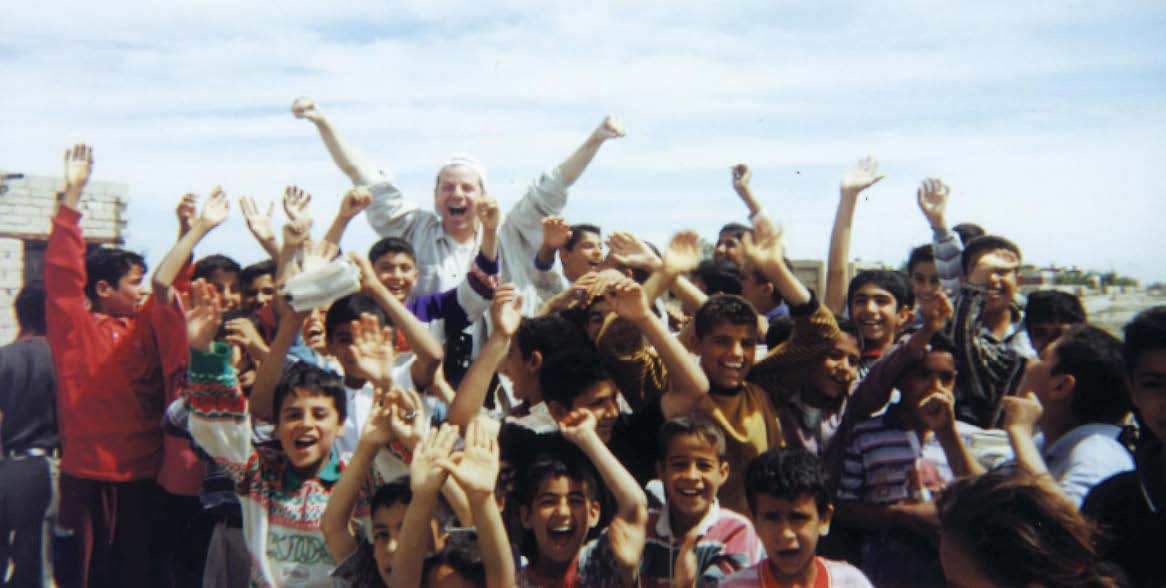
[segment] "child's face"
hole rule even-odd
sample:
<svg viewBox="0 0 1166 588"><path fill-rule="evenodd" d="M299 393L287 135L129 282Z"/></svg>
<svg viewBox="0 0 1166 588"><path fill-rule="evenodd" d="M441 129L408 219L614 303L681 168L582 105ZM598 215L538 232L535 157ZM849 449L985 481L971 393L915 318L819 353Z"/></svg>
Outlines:
<svg viewBox="0 0 1166 588"><path fill-rule="evenodd" d="M1033 391L1044 408L1043 415L1048 415L1050 411L1056 411L1055 405L1062 405L1058 401L1064 399L1065 384L1068 379L1062 374L1053 374L1059 362L1059 357L1056 351L1056 342L1044 348L1036 359L1029 360L1026 364L1024 374L1019 389L1024 392Z"/></svg>
<svg viewBox="0 0 1166 588"><path fill-rule="evenodd" d="M757 336L757 324L739 325L728 323L721 323L716 325L702 337L698 339L697 345L701 366L713 386L725 389L735 389L742 385L754 362Z"/></svg>
<svg viewBox="0 0 1166 588"><path fill-rule="evenodd" d="M847 333L840 333L833 346L814 367L810 376L810 385L817 389L820 393L831 399L835 399L845 396L856 377L860 354L858 342L855 337Z"/></svg>
<svg viewBox="0 0 1166 588"><path fill-rule="evenodd" d="M328 342L328 352L339 360L346 375L362 373L358 363L356 347L352 332L351 325L347 323L341 323L334 329ZM377 320L377 327L383 329L384 325ZM388 344L387 348L392 352L392 346Z"/></svg>
<svg viewBox="0 0 1166 588"><path fill-rule="evenodd" d="M293 467L302 473L316 475L323 464L328 460L333 443L342 428L333 398L318 392L296 388L284 398L278 417L277 436L284 452L288 457Z"/></svg>
<svg viewBox="0 0 1166 588"><path fill-rule="evenodd" d="M658 478L662 480L669 509L690 519L698 521L706 514L716 500L717 493L729 475L729 464L718 456L716 448L700 435L686 434L676 436L669 442L666 454L658 465Z"/></svg>
<svg viewBox="0 0 1166 588"><path fill-rule="evenodd" d="M410 294L415 285L418 275L417 267L414 258L403 252L389 252L376 259L372 265L377 278L390 292L394 297L403 302Z"/></svg>
<svg viewBox="0 0 1166 588"><path fill-rule="evenodd" d="M1015 253L1006 249L997 249L983 253L977 258L971 268L967 280L969 284L983 288L987 290L984 300L985 311L999 311L1009 308L1017 290L1017 273L1019 265L1019 260Z"/></svg>
<svg viewBox="0 0 1166 588"><path fill-rule="evenodd" d="M240 305L242 300L239 283L238 272L235 272L222 269L215 269L210 278L210 282L214 285L221 298L224 310L228 310L236 308Z"/></svg>
<svg viewBox="0 0 1166 588"><path fill-rule="evenodd" d="M905 307L901 308L894 295L873 283L866 283L853 293L849 308L851 318L858 326L862 339L880 349L891 344L901 325L909 318L910 312Z"/></svg>
<svg viewBox="0 0 1166 588"><path fill-rule="evenodd" d="M718 240L714 247L713 258L718 261L723 260L731 261L739 267L744 263L744 254L741 245L741 239L737 233L730 231L728 232L723 232L718 235Z"/></svg>
<svg viewBox="0 0 1166 588"><path fill-rule="evenodd" d="M320 308L314 308L305 320L301 328L301 336L305 344L310 348L319 353L323 353L327 350L327 346L325 328L325 323L326 309Z"/></svg>
<svg viewBox="0 0 1166 588"><path fill-rule="evenodd" d="M139 265L133 265L128 272L118 280L116 288L104 281L99 281L96 288L100 301L100 312L114 316L132 316L136 314L138 309L149 292L145 279L144 268Z"/></svg>
<svg viewBox="0 0 1166 588"><path fill-rule="evenodd" d="M1072 324L1063 322L1028 322L1026 326L1030 340L1034 348L1038 353L1042 351L1072 327Z"/></svg>
<svg viewBox="0 0 1166 588"><path fill-rule="evenodd" d="M408 503L399 502L386 507L379 508L372 514L374 557L378 572L387 586L392 569L393 558L397 549L402 525Z"/></svg>
<svg viewBox="0 0 1166 588"><path fill-rule="evenodd" d="M251 310L255 310L269 305L275 294L275 288L272 274L263 274L252 279L250 283L245 286L242 297L242 303L244 308Z"/></svg>
<svg viewBox="0 0 1166 588"><path fill-rule="evenodd" d="M952 397L956 378L955 358L950 353L945 351L927 352L923 359L908 369L900 379L899 388L902 395L902 401L921 421L920 402L932 394L939 393Z"/></svg>
<svg viewBox="0 0 1166 588"><path fill-rule="evenodd" d="M936 267L935 262L931 261L923 261L915 264L910 273L911 286L914 295L917 301L931 300L939 291L941 287Z"/></svg>
<svg viewBox="0 0 1166 588"><path fill-rule="evenodd" d="M604 254L602 241L600 235L585 230L569 252L566 248L560 249L560 257L565 275L569 280L574 281L588 272L599 269L604 261Z"/></svg>
<svg viewBox="0 0 1166 588"><path fill-rule="evenodd" d="M597 383L573 399L571 410L580 409L585 410L593 414L597 420L596 433L606 443L610 441L615 423L619 415L619 408L616 395L618 390L613 381L607 380Z"/></svg>
<svg viewBox="0 0 1166 588"><path fill-rule="evenodd" d="M788 497L776 497L759 492L754 507L753 522L758 535L765 547L771 571L782 584L792 584L804 579L811 567L819 538L828 534L833 510L832 506L827 506L824 512L820 512L813 495L804 495L792 499Z"/></svg>
<svg viewBox="0 0 1166 588"><path fill-rule="evenodd" d="M576 558L591 528L598 524L600 513L600 504L588 497L585 483L563 476L546 476L540 481L531 505L519 507L522 526L531 531L536 540L539 558L547 558L553 562L567 565Z"/></svg>
<svg viewBox="0 0 1166 588"><path fill-rule="evenodd" d="M1142 352L1131 375L1132 401L1150 431L1160 440L1166 440L1166 348Z"/></svg>
<svg viewBox="0 0 1166 588"><path fill-rule="evenodd" d="M542 397L536 398L537 392L539 370L536 366L541 362L541 353L533 351L530 359L523 357L517 339L512 339L507 355L498 370L500 374L505 376L511 381L515 397L521 401L529 401L533 403ZM539 359L535 359L537 353Z"/></svg>

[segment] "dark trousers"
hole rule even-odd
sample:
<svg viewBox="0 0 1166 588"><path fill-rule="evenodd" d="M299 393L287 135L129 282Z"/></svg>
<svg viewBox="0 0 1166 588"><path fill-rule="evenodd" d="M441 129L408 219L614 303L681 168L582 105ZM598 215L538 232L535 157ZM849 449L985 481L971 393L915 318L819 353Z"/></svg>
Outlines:
<svg viewBox="0 0 1166 588"><path fill-rule="evenodd" d="M181 588L202 588L202 579L207 557L208 548L216 520L213 516L202 511L198 497L175 495L163 490L160 526L156 539L167 580L163 586Z"/></svg>
<svg viewBox="0 0 1166 588"><path fill-rule="evenodd" d="M47 574L45 541L47 526L46 521L52 503L54 464L49 457L35 457L5 458L0 455L0 587L37 587L45 585ZM10 564L13 572L10 577L5 577Z"/></svg>
<svg viewBox="0 0 1166 588"><path fill-rule="evenodd" d="M128 588L165 586L165 568L158 554L157 531L162 513L162 491L153 480L114 482L92 480L61 474L57 545L55 551L57 579L61 587L102 588L109 587Z"/></svg>

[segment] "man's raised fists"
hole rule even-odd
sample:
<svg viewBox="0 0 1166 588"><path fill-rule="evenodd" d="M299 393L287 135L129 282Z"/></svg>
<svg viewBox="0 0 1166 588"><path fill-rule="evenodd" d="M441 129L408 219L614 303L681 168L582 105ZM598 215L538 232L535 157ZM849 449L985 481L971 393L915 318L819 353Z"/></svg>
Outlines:
<svg viewBox="0 0 1166 588"><path fill-rule="evenodd" d="M593 133L593 138L604 140L623 137L627 134L622 124L614 117L608 114L605 118Z"/></svg>
<svg viewBox="0 0 1166 588"><path fill-rule="evenodd" d="M323 114L313 99L306 97L300 97L295 100L292 105L291 110L293 114L296 118L309 120L313 122L317 122L323 118Z"/></svg>

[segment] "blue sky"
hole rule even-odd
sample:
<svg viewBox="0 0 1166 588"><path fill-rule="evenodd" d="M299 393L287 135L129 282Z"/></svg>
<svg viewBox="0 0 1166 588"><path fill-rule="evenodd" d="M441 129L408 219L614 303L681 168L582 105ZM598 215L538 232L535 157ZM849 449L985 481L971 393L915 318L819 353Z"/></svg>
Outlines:
<svg viewBox="0 0 1166 588"><path fill-rule="evenodd" d="M1166 4L1151 2L899 2L892 8L857 2L506 2L252 3L209 0L182 4L46 2L26 5L0 22L0 111L4 116L0 168L28 173L59 174L59 155L70 143L85 139L97 150L96 178L129 183L129 245L157 261L174 238L173 203L186 191L205 194L218 183L230 194L272 199L293 182L313 192L317 234L322 234L347 183L307 123L293 119L288 109L295 96L314 96L347 139L375 163L394 172L407 194L429 206L434 172L452 152L473 152L489 166L489 189L506 207L519 197L530 178L568 154L608 112L623 119L629 136L606 147L573 191L565 215L661 242L679 228L693 228L711 238L719 225L745 216L730 188L728 166L739 161L753 164L755 192L786 227L792 257L824 257L842 172L862 155L874 154L889 177L868 192L856 214L851 256L897 264L929 234L913 200L920 179L937 175L953 186L950 222L973 221L1019 242L1028 261L1110 268L1148 280L1166 280L1166 189ZM237 214L198 252L227 251L247 263L261 257ZM363 250L375 238L365 222L355 222L344 245Z"/></svg>

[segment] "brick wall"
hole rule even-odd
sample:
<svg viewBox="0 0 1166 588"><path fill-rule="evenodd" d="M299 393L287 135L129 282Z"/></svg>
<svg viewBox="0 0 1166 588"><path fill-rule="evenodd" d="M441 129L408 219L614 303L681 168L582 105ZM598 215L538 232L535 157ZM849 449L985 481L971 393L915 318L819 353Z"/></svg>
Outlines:
<svg viewBox="0 0 1166 588"><path fill-rule="evenodd" d="M56 193L63 185L62 179L48 176L26 176L24 179L6 181L7 192L0 196L0 344L6 343L16 336L16 324L11 303L23 284L26 277L25 255L40 255L41 248L24 246L24 241L45 241L48 236L52 214L55 209ZM91 181L81 199L80 208L83 213L82 226L87 241L91 243L121 244L126 223L124 199L129 187L123 183ZM30 267L39 267L38 260L33 259L29 261Z"/></svg>

